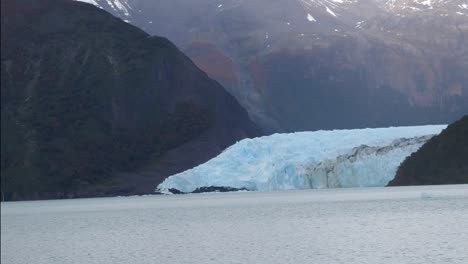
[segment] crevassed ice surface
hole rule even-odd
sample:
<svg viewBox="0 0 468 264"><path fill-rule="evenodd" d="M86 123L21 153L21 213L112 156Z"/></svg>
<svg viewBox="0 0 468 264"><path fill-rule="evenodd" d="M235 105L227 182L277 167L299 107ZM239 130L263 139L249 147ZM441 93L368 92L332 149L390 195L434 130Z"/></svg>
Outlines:
<svg viewBox="0 0 468 264"><path fill-rule="evenodd" d="M172 188L185 192L190 192L200 187L219 186L239 188L261 191L318 188L384 186L394 177L398 166L404 159L419 148L429 139L443 130L447 125L430 125L426 126L379 128L306 132L279 134L257 138L243 140L230 147L216 157L197 167L169 177L157 187L163 192Z"/></svg>

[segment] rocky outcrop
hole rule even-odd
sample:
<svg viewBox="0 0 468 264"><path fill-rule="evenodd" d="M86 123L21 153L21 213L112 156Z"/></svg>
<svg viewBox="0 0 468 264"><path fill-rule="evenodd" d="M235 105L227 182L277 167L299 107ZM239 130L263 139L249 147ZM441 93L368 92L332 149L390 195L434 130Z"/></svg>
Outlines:
<svg viewBox="0 0 468 264"><path fill-rule="evenodd" d="M245 191L249 191L245 188L238 188L219 186L210 186L208 187L200 187L189 193L200 193L219 192L230 192ZM174 188L172 188L165 191L164 194L188 194L186 193ZM162 193L158 191L157 191L156 193Z"/></svg>
<svg viewBox="0 0 468 264"><path fill-rule="evenodd" d="M399 167L395 177L389 184L389 186L420 185L447 184L468 184L468 116L464 116L463 118L450 125L439 135L431 139L416 152L407 158Z"/></svg>
<svg viewBox="0 0 468 264"><path fill-rule="evenodd" d="M198 68L167 39L152 36L94 6L79 2L63 0L6 0L1 2L1 181L2 194L10 199L79 197L152 193L155 185L168 175L188 169L207 160L242 138L259 135L260 131L250 120L246 112L230 94Z"/></svg>

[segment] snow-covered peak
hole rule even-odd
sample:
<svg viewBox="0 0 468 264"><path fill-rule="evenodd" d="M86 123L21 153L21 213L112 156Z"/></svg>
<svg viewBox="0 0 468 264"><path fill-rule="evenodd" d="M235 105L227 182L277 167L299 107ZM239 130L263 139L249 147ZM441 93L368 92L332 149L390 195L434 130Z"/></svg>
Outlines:
<svg viewBox="0 0 468 264"><path fill-rule="evenodd" d="M309 13L312 10L321 11L331 16L336 17L349 12L355 12L360 11L365 13L368 6L376 6L382 11L400 16L404 13L409 13L429 11L439 11L447 16L455 13L468 15L468 0L298 0Z"/></svg>
<svg viewBox="0 0 468 264"><path fill-rule="evenodd" d="M212 9L214 13L222 14L234 9L239 8L256 12L254 9L266 6L275 9L296 10L296 13L291 13L291 17L281 18L291 20L298 16L297 11L297 7L304 9L304 18L305 22L317 22L322 25L329 23L330 18L349 25L350 26L361 20L383 15L393 14L396 16L403 16L413 13L424 11L440 10L440 14L455 14L468 15L468 0L298 0L288 1L284 0L272 3L267 0L253 0L249 1L237 0L221 0L215 1L201 0L196 4L203 10ZM143 0L75 0L89 3L118 15L123 19L133 21L132 16L138 17L146 6L156 6L159 4L149 4ZM190 5L183 3L183 1L174 1L174 8L178 9L186 7L190 9ZM160 5L166 5L171 3L171 1L161 1ZM266 19L280 19L277 17L271 18ZM195 10L194 13L200 13ZM326 22L322 23L325 18Z"/></svg>
<svg viewBox="0 0 468 264"><path fill-rule="evenodd" d="M384 2L389 10L397 12L405 11L408 12L418 12L432 10L442 9L449 12L454 11L454 9L457 9L457 6L463 9L464 5L468 7L468 1L464 0L385 0Z"/></svg>
<svg viewBox="0 0 468 264"><path fill-rule="evenodd" d="M359 0L298 0L304 7L305 9L309 10L313 9L325 12L331 16L335 17L337 16L337 12L340 8L344 8L349 4L355 3Z"/></svg>
<svg viewBox="0 0 468 264"><path fill-rule="evenodd" d="M130 13L132 9L131 5L132 1L133 0L74 0L77 1L85 2L91 4L92 4L100 8L105 8L104 4L105 4L110 8L122 15L128 17L131 15Z"/></svg>
<svg viewBox="0 0 468 264"><path fill-rule="evenodd" d="M79 1L91 4L99 7L98 3L94 0L79 0Z"/></svg>

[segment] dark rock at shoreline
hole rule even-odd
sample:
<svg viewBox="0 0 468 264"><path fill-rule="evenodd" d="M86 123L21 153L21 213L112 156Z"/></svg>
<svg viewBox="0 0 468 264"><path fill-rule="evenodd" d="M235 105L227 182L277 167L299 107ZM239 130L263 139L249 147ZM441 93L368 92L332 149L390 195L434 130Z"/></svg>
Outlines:
<svg viewBox="0 0 468 264"><path fill-rule="evenodd" d="M450 125L437 136L433 137L416 152L407 158L399 167L395 177L387 186L424 185L447 184L468 184L468 114L462 118Z"/></svg>
<svg viewBox="0 0 468 264"><path fill-rule="evenodd" d="M192 193L197 193L216 192L227 192L244 191L248 191L248 189L244 188L238 188L219 186L210 186L208 187L200 187L194 190Z"/></svg>
<svg viewBox="0 0 468 264"><path fill-rule="evenodd" d="M173 194L181 194L196 193L200 193L219 192L227 192L246 191L250 191L246 188L239 188L220 186L211 186L207 187L200 187L191 192L186 193L174 188L168 189L169 192Z"/></svg>

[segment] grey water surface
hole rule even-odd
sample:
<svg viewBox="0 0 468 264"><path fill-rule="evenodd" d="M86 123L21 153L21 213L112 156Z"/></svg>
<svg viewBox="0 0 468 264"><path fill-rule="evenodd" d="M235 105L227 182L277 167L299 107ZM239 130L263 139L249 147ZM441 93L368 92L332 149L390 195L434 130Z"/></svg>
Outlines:
<svg viewBox="0 0 468 264"><path fill-rule="evenodd" d="M371 264L388 263L396 264L468 263L468 185L449 185L444 186L308 190L262 193L258 192L214 193L188 195L129 197L1 203L1 264L124 263L128 264L167 263L321 263Z"/></svg>

